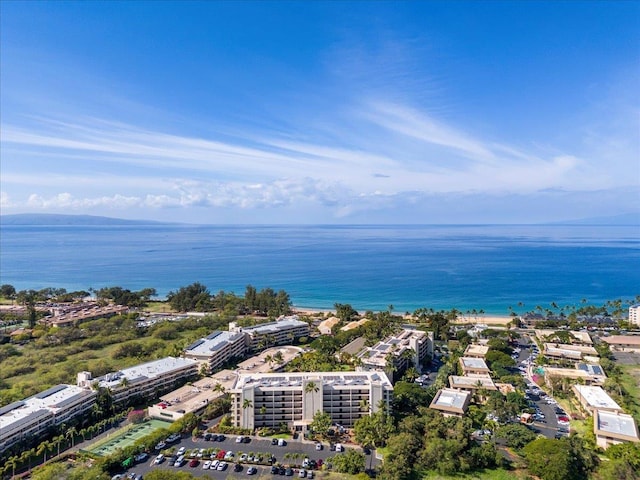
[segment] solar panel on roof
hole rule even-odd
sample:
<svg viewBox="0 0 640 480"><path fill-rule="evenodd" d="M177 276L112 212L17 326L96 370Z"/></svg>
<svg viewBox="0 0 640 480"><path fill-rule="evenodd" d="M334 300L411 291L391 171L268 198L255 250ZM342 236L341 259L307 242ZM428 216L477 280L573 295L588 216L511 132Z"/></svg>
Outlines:
<svg viewBox="0 0 640 480"><path fill-rule="evenodd" d="M0 416L1 416L13 410L21 407L27 404L25 402L21 400L22 401L17 401L5 406L1 408L0 409Z"/></svg>
<svg viewBox="0 0 640 480"><path fill-rule="evenodd" d="M38 399L43 399L67 388L67 386L65 385L57 385L35 395L33 396Z"/></svg>
<svg viewBox="0 0 640 480"><path fill-rule="evenodd" d="M205 342L205 340L201 339L200 339L188 346L185 350L192 350L199 346Z"/></svg>
<svg viewBox="0 0 640 480"><path fill-rule="evenodd" d="M206 339L211 340L218 336L222 334L222 331L214 331L214 332L207 336Z"/></svg>

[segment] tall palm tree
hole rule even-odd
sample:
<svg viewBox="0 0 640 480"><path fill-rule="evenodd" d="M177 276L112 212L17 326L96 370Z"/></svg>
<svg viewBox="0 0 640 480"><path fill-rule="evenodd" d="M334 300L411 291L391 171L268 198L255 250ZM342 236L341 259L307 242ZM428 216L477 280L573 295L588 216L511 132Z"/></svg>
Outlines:
<svg viewBox="0 0 640 480"><path fill-rule="evenodd" d="M67 430L66 434L67 440L71 440L71 444L72 448L74 447L75 443L75 436L79 433L74 425Z"/></svg>
<svg viewBox="0 0 640 480"><path fill-rule="evenodd" d="M7 473L10 467L12 470L12 478L15 477L15 471L18 461L19 460L17 456L11 456L6 462L5 467L5 471L6 469Z"/></svg>

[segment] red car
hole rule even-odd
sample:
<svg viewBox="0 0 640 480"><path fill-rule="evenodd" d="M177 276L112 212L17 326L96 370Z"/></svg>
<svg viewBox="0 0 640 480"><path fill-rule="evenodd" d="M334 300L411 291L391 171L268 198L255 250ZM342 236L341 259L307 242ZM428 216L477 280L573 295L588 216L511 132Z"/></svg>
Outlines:
<svg viewBox="0 0 640 480"><path fill-rule="evenodd" d="M194 468L198 466L199 465L199 461L197 459L193 459L188 463L189 467Z"/></svg>
<svg viewBox="0 0 640 480"><path fill-rule="evenodd" d="M559 416L558 419L558 421L564 422L568 422L571 420L568 417L564 416Z"/></svg>
<svg viewBox="0 0 640 480"><path fill-rule="evenodd" d="M226 453L224 450L221 450L217 453L216 458L219 459L223 459L225 457Z"/></svg>

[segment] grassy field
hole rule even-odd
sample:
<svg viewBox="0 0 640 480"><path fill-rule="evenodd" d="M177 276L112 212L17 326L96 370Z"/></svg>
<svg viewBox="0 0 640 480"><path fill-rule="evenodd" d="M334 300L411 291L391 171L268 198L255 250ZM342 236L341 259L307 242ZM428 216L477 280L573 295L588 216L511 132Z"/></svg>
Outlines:
<svg viewBox="0 0 640 480"><path fill-rule="evenodd" d="M145 312L158 313L176 313L171 307L168 302L153 301L148 303L146 307L143 309Z"/></svg>
<svg viewBox="0 0 640 480"><path fill-rule="evenodd" d="M420 477L424 480L514 480L530 478L530 475L525 471L510 471L502 469L498 469L496 470L488 470L481 472L466 474L460 474L452 476L441 475L436 473L428 473Z"/></svg>

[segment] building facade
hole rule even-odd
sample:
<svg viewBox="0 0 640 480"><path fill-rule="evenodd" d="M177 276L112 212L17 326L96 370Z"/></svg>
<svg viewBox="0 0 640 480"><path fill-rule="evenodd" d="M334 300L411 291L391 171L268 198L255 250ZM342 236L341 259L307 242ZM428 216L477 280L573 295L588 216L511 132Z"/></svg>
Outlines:
<svg viewBox="0 0 640 480"><path fill-rule="evenodd" d="M632 305L629 308L629 322L630 324L635 326L640 327L640 303Z"/></svg>
<svg viewBox="0 0 640 480"><path fill-rule="evenodd" d="M382 372L313 372L311 373L280 373L240 375L234 388L230 390L232 401L232 421L234 426L251 429L266 427L278 427L284 422L291 430L306 431L316 412L325 412L330 414L332 421L348 428L353 427L356 420L384 408L388 410L392 396L393 388L387 376Z"/></svg>
<svg viewBox="0 0 640 480"><path fill-rule="evenodd" d="M629 442L640 442L637 426L632 416L625 413L594 410L594 433L596 437L596 442L599 447L606 449L612 445Z"/></svg>
<svg viewBox="0 0 640 480"><path fill-rule="evenodd" d="M395 372L403 372L412 363L419 371L424 362L433 358L433 333L410 328L403 328L401 332L377 343L377 344L362 351L357 355L361 362L358 371L384 371L393 380Z"/></svg>
<svg viewBox="0 0 640 480"><path fill-rule="evenodd" d="M296 339L309 335L310 331L309 324L303 321L300 321L296 315L280 317L275 321L257 325L250 327L238 327L235 322L229 323L229 332L242 333L245 335L247 349L251 351L256 351L269 347L291 343Z"/></svg>
<svg viewBox="0 0 640 480"><path fill-rule="evenodd" d="M24 400L12 403L0 409L0 453L20 441L44 434L51 427L55 427L69 422L74 418L82 415L93 407L97 393L92 390L70 385L61 384L46 390Z"/></svg>
<svg viewBox="0 0 640 480"><path fill-rule="evenodd" d="M242 332L216 331L206 337L198 340L184 349L183 357L197 361L207 366L208 371L212 372L221 367L231 359L244 357L247 350L247 342L245 336Z"/></svg>
<svg viewBox="0 0 640 480"><path fill-rule="evenodd" d="M168 357L121 370L93 380L90 372L79 372L78 377L78 386L87 388L94 384L101 388L106 388L110 390L114 403L119 404L126 403L135 398L148 399L157 397L162 394L175 388L177 384L182 383L198 374L198 362L192 359Z"/></svg>

